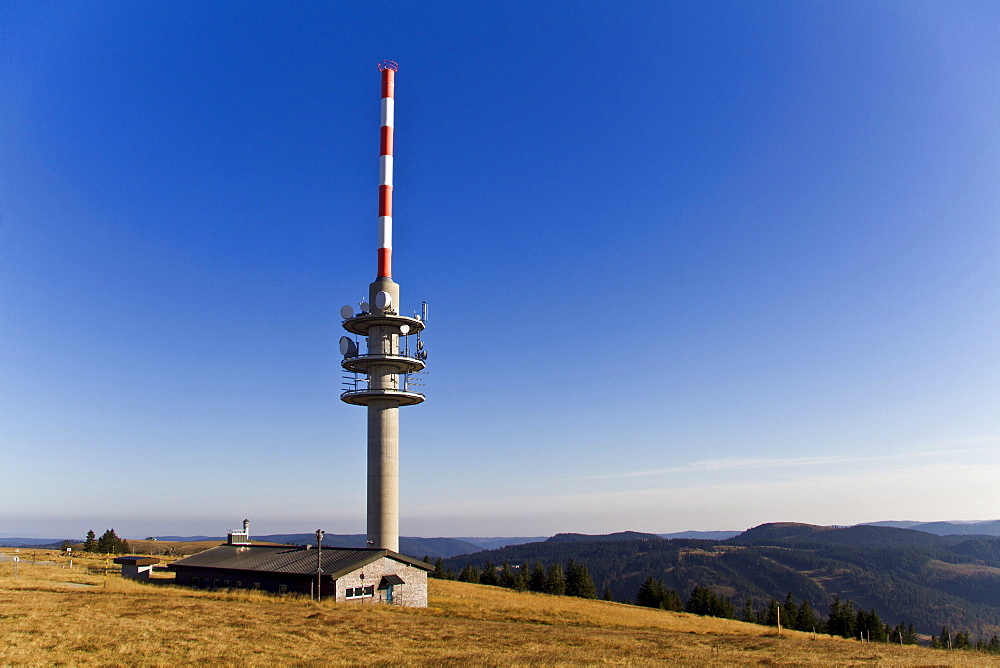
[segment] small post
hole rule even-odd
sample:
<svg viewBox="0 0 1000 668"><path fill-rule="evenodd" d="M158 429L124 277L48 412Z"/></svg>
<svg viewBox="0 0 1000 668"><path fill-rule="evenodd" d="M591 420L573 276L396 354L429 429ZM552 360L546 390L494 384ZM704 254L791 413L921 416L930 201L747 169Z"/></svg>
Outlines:
<svg viewBox="0 0 1000 668"><path fill-rule="evenodd" d="M780 607L778 603L777 608L777 633L780 637L781 631Z"/></svg>
<svg viewBox="0 0 1000 668"><path fill-rule="evenodd" d="M17 578L18 576L18 569L19 557L20 556L16 555L13 557L14 567L14 577Z"/></svg>
<svg viewBox="0 0 1000 668"><path fill-rule="evenodd" d="M316 587L316 598L317 602L321 602L321 587L322 569L321 564L322 542L323 536L325 532L318 528L316 532L317 544L317 564Z"/></svg>
<svg viewBox="0 0 1000 668"><path fill-rule="evenodd" d="M71 546L66 548L68 559L69 557L69 569L73 569L72 550Z"/></svg>

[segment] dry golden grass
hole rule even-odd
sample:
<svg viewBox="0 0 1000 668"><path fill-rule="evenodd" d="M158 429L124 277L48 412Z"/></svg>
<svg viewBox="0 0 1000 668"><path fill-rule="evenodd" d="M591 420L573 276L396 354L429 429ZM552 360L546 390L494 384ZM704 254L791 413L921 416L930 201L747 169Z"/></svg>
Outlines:
<svg viewBox="0 0 1000 668"><path fill-rule="evenodd" d="M212 592L126 581L115 575L103 578L103 559L78 559L72 571L60 557L47 557L57 564L32 566L22 560L17 580L10 563L0 564L0 662L4 665L128 665L159 666L200 663L235 665L311 664L418 665L705 665L1000 665L987 655L855 642L788 632L777 638L765 627L604 602L510 592L496 588L453 582L431 581L430 609L422 610L328 602L318 603L296 596L280 597L251 592Z"/></svg>

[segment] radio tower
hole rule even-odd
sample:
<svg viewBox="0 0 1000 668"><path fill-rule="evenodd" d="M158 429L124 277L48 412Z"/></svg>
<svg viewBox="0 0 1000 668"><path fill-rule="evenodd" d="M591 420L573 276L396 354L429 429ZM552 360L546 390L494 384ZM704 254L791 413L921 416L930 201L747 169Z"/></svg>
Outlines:
<svg viewBox="0 0 1000 668"><path fill-rule="evenodd" d="M391 60L378 63L381 78L380 168L377 273L376 280L369 285L368 300L360 303L359 312L352 306L342 307L343 327L350 333L366 337L367 350L362 354L356 340L344 335L340 342L343 368L350 373L347 387L340 397L344 402L368 407L367 491L367 535L369 547L399 551L398 509L398 407L422 403L424 395L409 389L410 375L424 370L426 357L420 337L426 321L426 303L422 305L421 314L408 317L400 314L399 286L391 275L394 102L394 80L398 65ZM416 335L416 350L410 355L409 337Z"/></svg>

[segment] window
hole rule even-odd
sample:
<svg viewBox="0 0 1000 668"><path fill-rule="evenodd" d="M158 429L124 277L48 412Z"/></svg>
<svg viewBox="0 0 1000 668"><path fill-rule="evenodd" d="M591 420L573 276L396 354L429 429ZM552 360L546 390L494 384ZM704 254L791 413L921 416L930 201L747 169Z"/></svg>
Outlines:
<svg viewBox="0 0 1000 668"><path fill-rule="evenodd" d="M287 593L288 589L288 588L287 584L279 584L278 588L278 592L282 594Z"/></svg>
<svg viewBox="0 0 1000 668"><path fill-rule="evenodd" d="M218 588L219 586L219 580L217 579L213 579L212 582L212 587L214 588Z"/></svg>
<svg viewBox="0 0 1000 668"><path fill-rule="evenodd" d="M261 588L261 583L259 582L253 582L252 588L255 590L260 590Z"/></svg>
<svg viewBox="0 0 1000 668"><path fill-rule="evenodd" d="M228 579L224 580L224 586L228 588L229 586L230 588L230 581L231 580Z"/></svg>
<svg viewBox="0 0 1000 668"><path fill-rule="evenodd" d="M235 584L236 588L242 588L242 581L238 580L237 580Z"/></svg>
<svg viewBox="0 0 1000 668"><path fill-rule="evenodd" d="M367 597L372 597L374 594L374 586L370 586L364 587L360 586L358 587L349 587L345 589L345 598L349 599Z"/></svg>

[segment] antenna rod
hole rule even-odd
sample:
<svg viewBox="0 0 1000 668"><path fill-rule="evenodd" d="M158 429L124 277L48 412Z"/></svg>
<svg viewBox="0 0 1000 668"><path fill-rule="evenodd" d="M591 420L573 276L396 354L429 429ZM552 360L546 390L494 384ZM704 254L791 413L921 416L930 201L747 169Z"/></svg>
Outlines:
<svg viewBox="0 0 1000 668"><path fill-rule="evenodd" d="M378 270L377 278L391 277L392 233L392 200L394 109L394 75L399 66L393 61L382 61L378 65L382 78L380 145L379 225Z"/></svg>

